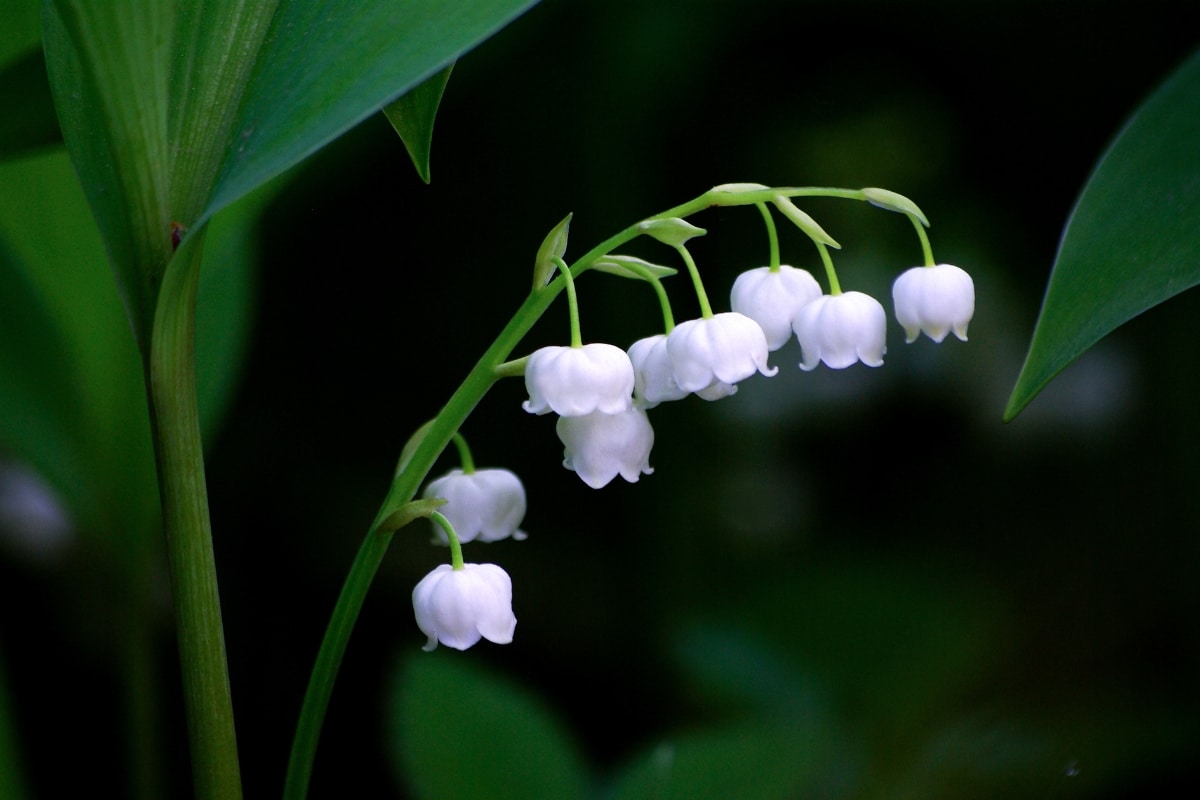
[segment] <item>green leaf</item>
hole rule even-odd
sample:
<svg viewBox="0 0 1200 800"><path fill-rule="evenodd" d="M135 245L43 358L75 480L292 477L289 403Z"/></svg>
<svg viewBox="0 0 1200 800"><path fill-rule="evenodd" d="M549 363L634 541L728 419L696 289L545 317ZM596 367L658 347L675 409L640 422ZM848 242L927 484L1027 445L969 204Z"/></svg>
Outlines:
<svg viewBox="0 0 1200 800"><path fill-rule="evenodd" d="M786 725L757 721L692 733L666 740L621 771L611 796L616 800L772 800L791 797L805 797L812 793L804 790L817 781L825 764L826 747L817 731L802 724Z"/></svg>
<svg viewBox="0 0 1200 800"><path fill-rule="evenodd" d="M573 214L569 214L548 233L537 251L533 273L533 288L537 289L547 284L556 269L555 258L562 258L566 251L570 224Z"/></svg>
<svg viewBox="0 0 1200 800"><path fill-rule="evenodd" d="M196 233L215 213L282 172L441 69L533 4L533 0L463 0L450 6L441 0L340 0L317 3L301 0L249 3L233 0L175 4L152 0L131 0L118 4L71 0L47 2L43 23L47 70L63 135L101 231L139 345L145 351L158 288L182 229Z"/></svg>
<svg viewBox="0 0 1200 800"><path fill-rule="evenodd" d="M210 215L250 189L295 164L399 96L434 75L534 4L534 0L459 0L450 6L443 0L343 0L315 3L304 0L281 1L246 89L205 215Z"/></svg>
<svg viewBox="0 0 1200 800"><path fill-rule="evenodd" d="M24 187L21 193L0 193L0 237L7 254L3 264L6 286L0 293L0 373L6 377L0 385L0 445L37 468L61 495L84 534L137 542L158 525L156 480L150 450L148 420L140 359L131 337L122 304L105 263L104 251L66 152L53 152L0 165L0 185Z"/></svg>
<svg viewBox="0 0 1200 800"><path fill-rule="evenodd" d="M1013 419L1053 377L1105 335L1138 314L1200 282L1200 171L1200 57L1197 53L1141 106L1100 162L1083 191L1067 225L1049 283L1029 351L1005 411L1005 420Z"/></svg>
<svg viewBox="0 0 1200 800"><path fill-rule="evenodd" d="M159 278L172 250L168 203L170 148L168 137L168 67L176 5L155 0L130 0L122 4L92 3L85 0L58 0L44 4L43 31L47 70L64 139L98 225L138 343L145 351Z"/></svg>
<svg viewBox="0 0 1200 800"><path fill-rule="evenodd" d="M44 61L40 48L33 48L0 70L0 128L0 160L22 155L35 150L61 143L61 136L51 97Z"/></svg>
<svg viewBox="0 0 1200 800"><path fill-rule="evenodd" d="M508 800L574 800L588 797L587 772L577 748L562 724L540 698L474 665L470 653L437 651L416 654L404 660L396 675L390 707L389 741L398 775L409 786L413 797L431 800Z"/></svg>
<svg viewBox="0 0 1200 800"><path fill-rule="evenodd" d="M452 64L382 108L383 112L403 142L420 177L426 184L430 183L430 156L435 118L453 67Z"/></svg>

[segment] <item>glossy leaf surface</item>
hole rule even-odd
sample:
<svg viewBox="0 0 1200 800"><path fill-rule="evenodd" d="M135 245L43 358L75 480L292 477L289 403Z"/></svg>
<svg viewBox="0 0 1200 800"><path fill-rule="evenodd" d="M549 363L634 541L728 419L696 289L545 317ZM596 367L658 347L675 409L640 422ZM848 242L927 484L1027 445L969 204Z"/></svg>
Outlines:
<svg viewBox="0 0 1200 800"><path fill-rule="evenodd" d="M1140 108L1099 163L1082 194L1067 225L1050 280L1028 354L1005 412L1005 419L1013 419L1053 377L1105 335L1137 315L1200 282L1200 235L1196 223L1200 215L1200 68L1200 53L1188 60Z"/></svg>
<svg viewBox="0 0 1200 800"><path fill-rule="evenodd" d="M430 654L421 653L407 659L397 677L391 713L391 739L399 772L410 784L414 797L442 800L500 798L550 798L568 800L587 797L586 771L581 756L559 721L536 696L474 666L458 653L437 652Z"/></svg>
<svg viewBox="0 0 1200 800"><path fill-rule="evenodd" d="M381 109L403 142L421 179L427 184L431 181L430 162L434 121L453 67L451 64L386 106Z"/></svg>

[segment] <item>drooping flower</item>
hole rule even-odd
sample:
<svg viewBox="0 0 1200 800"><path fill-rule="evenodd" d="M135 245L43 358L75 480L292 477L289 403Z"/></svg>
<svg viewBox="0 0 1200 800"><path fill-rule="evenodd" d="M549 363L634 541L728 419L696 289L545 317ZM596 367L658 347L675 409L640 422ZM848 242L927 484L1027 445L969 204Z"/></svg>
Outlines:
<svg viewBox="0 0 1200 800"><path fill-rule="evenodd" d="M635 402L644 409L650 409L662 402L682 399L689 394L678 387L674 380L671 362L667 349L667 334L657 334L637 341L629 347L628 354L633 365L635 375L634 394Z"/></svg>
<svg viewBox="0 0 1200 800"><path fill-rule="evenodd" d="M823 294L815 278L805 270L781 264L778 271L772 271L766 266L741 273L734 282L731 292L731 309L756 321L764 331L770 351L779 350L793 335L792 322L799 310Z"/></svg>
<svg viewBox="0 0 1200 800"><path fill-rule="evenodd" d="M650 474L654 471L649 465L649 456L654 440L654 434L646 413L642 408L635 406L619 414L594 413L580 417L561 417L557 422L556 431L564 446L564 467L576 472L583 481L592 488L598 489L608 484L619 474L630 482L637 482L642 474Z"/></svg>
<svg viewBox="0 0 1200 800"><path fill-rule="evenodd" d="M422 496L426 498L442 497L448 502L438 509L451 523L460 542L480 541L491 542L510 537L517 540L525 539L527 534L519 529L527 508L525 491L519 478L509 470L497 468L478 469L470 474L456 468L429 483ZM434 525L436 543L449 544L446 533L440 525Z"/></svg>
<svg viewBox="0 0 1200 800"><path fill-rule="evenodd" d="M696 393L707 400L733 394L734 384L758 372L771 377L779 370L768 366L768 347L766 337L758 323L742 314L731 311L704 318L688 320L676 326L668 336L667 347L675 382L680 390ZM727 384L719 388L713 384Z"/></svg>
<svg viewBox="0 0 1200 800"><path fill-rule="evenodd" d="M882 365L886 347L886 314L881 304L873 298L860 292L852 291L836 295L825 295L802 308L792 323L802 349L802 370L812 370L822 361L831 368L841 369L860 361L869 366L876 367Z"/></svg>
<svg viewBox="0 0 1200 800"><path fill-rule="evenodd" d="M525 381L530 398L522 404L528 413L543 414L552 411L564 417L582 416L597 411L608 414L619 413L631 407L634 382L633 368L628 355L618 347L603 343L595 343L576 347L549 346L541 348L530 355L525 370Z"/></svg>
<svg viewBox="0 0 1200 800"><path fill-rule="evenodd" d="M439 642L455 649L465 650L484 638L500 645L512 642L516 619L511 609L512 597L511 579L503 569L493 564L466 564L458 571L448 564L441 564L418 583L413 592L413 607L418 626L429 638L423 650L432 651Z"/></svg>
<svg viewBox="0 0 1200 800"><path fill-rule="evenodd" d="M953 265L942 264L934 266L911 268L899 276L893 284L893 298L896 317L905 330L907 343L915 341L923 330L934 342L940 343L951 330L962 341L967 341L967 327L973 316L975 297L973 281L965 271Z"/></svg>

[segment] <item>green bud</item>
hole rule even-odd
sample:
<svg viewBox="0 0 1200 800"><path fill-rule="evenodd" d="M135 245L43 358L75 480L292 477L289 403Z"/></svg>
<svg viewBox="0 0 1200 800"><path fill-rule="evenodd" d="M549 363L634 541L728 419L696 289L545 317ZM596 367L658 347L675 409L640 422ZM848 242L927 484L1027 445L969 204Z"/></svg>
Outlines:
<svg viewBox="0 0 1200 800"><path fill-rule="evenodd" d="M717 193L741 193L766 190L770 187L756 183L728 183L713 187L711 191Z"/></svg>
<svg viewBox="0 0 1200 800"><path fill-rule="evenodd" d="M807 235L815 241L840 250L840 244L824 231L814 219L798 207L788 197L777 195L771 200L781 212Z"/></svg>
<svg viewBox="0 0 1200 800"><path fill-rule="evenodd" d="M930 227L927 219L915 203L902 195L891 191L877 188L866 188L861 191L865 199L873 205L888 210L906 214L914 217L926 227Z"/></svg>
<svg viewBox="0 0 1200 800"><path fill-rule="evenodd" d="M645 280L668 277L677 274L677 270L673 268L655 264L633 256L609 254L600 258L591 265L592 269L621 277Z"/></svg>
<svg viewBox="0 0 1200 800"><path fill-rule="evenodd" d="M673 217L642 221L638 226L639 231L648 235L669 246L678 247L694 237L704 235L706 231L680 218Z"/></svg>
<svg viewBox="0 0 1200 800"><path fill-rule="evenodd" d="M728 183L713 187L707 194L712 204L718 206L743 205L748 203L743 195L768 191L770 187L756 183Z"/></svg>
<svg viewBox="0 0 1200 800"><path fill-rule="evenodd" d="M573 214L569 214L549 232L537 252L533 274L533 289L538 289L546 285L556 269L555 258L562 258L566 251L569 225Z"/></svg>

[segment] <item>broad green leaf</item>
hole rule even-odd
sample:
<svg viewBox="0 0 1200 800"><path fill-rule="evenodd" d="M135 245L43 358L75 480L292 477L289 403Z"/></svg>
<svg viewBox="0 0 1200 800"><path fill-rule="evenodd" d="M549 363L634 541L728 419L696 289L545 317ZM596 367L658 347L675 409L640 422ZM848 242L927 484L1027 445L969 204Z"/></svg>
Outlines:
<svg viewBox="0 0 1200 800"><path fill-rule="evenodd" d="M382 108L383 112L403 142L420 177L426 184L430 183L430 158L434 121L454 64L452 64Z"/></svg>
<svg viewBox="0 0 1200 800"><path fill-rule="evenodd" d="M105 262L103 247L66 154L61 150L0 165L0 187L21 186L21 192L0 191L0 237L8 254L9 285L24 287L0 293L0 324L15 326L0 337L0 361L8 360L0 388L0 436L3 446L38 469L67 502L81 530L89 534L139 538L157 525L157 499L141 366L115 286ZM24 384L8 380L10 375L23 375Z"/></svg>
<svg viewBox="0 0 1200 800"><path fill-rule="evenodd" d="M40 25L41 9L38 0L6 0L0 9L0 19L4 20L0 28L0 67L5 66L17 59L23 57L31 50L38 48L41 38Z"/></svg>
<svg viewBox="0 0 1200 800"><path fill-rule="evenodd" d="M1200 282L1200 116L1200 57L1199 53L1186 62L1138 110L1099 163L1083 191L1067 225L1050 279L1028 354L1004 414L1006 421L1014 418L1053 377L1105 335L1138 314Z"/></svg>
<svg viewBox="0 0 1200 800"><path fill-rule="evenodd" d="M134 537L157 529L158 507L141 364L122 306L104 259L104 250L66 154L62 150L0 165L0 187L22 186L20 192L0 191L0 376L0 447L33 465L67 501L82 530L105 537L118 531ZM208 261L199 288L196 350L202 426L210 438L233 394L252 320L254 264L253 225L264 203L282 186L277 180L233 206L215 220L208 237Z"/></svg>
<svg viewBox="0 0 1200 800"><path fill-rule="evenodd" d="M562 258L566 251L569 233L569 226L574 213L570 213L548 233L537 251L533 273L533 288L537 289L547 284L557 268L555 258Z"/></svg>
<svg viewBox="0 0 1200 800"><path fill-rule="evenodd" d="M509 800L574 800L588 796L587 774L579 752L564 727L538 697L472 664L471 653L437 651L416 654L404 660L395 678L389 717L389 744L398 776L408 784L413 797L431 800Z"/></svg>
<svg viewBox="0 0 1200 800"><path fill-rule="evenodd" d="M83 491L80 442L83 432L78 424L84 412L76 389L69 351L50 310L27 275L27 270L0 233L0 377L0 448L25 458L60 490Z"/></svg>
<svg viewBox="0 0 1200 800"><path fill-rule="evenodd" d="M40 48L35 48L0 68L0 161L61 142L61 136L51 97L42 54Z"/></svg>
<svg viewBox="0 0 1200 800"><path fill-rule="evenodd" d="M210 215L267 179L287 169L418 84L424 82L534 4L534 0L459 0L450 6L443 0L345 0L317 3L300 0L283 0L279 5L243 97L205 215Z"/></svg>
<svg viewBox="0 0 1200 800"><path fill-rule="evenodd" d="M810 796L813 782L819 781L826 754L825 743L815 730L799 720L792 726L760 721L691 733L668 739L634 761L620 773L611 796L614 800L776 800L783 798Z"/></svg>
<svg viewBox="0 0 1200 800"><path fill-rule="evenodd" d="M64 139L96 220L139 346L145 351L159 280L172 251L172 216L168 206L170 147L167 127L169 104L168 76L177 4L148 0L131 0L118 4L88 2L84 0L46 0L43 25L46 66Z"/></svg>
<svg viewBox="0 0 1200 800"><path fill-rule="evenodd" d="M158 0L97 3L86 0L47 0L43 22L47 70L65 140L100 228L139 345L145 350L158 288L181 231L197 232L216 212L282 172L441 69L531 5L534 0L465 0L450 6L440 0L339 0L335 2L214 0L206 3L163 3Z"/></svg>

